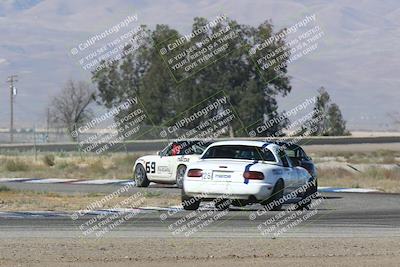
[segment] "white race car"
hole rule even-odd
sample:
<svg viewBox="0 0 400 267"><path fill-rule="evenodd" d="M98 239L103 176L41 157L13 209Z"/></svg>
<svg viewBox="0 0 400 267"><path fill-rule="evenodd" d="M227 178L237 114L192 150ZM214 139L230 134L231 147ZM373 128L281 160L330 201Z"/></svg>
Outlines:
<svg viewBox="0 0 400 267"><path fill-rule="evenodd" d="M183 207L187 210L194 210L198 209L201 200L214 200L217 208L226 208L228 207L220 204L224 201L237 206L241 206L254 203L261 203L265 205L274 203L273 211L281 209L282 205L281 201L273 201L282 199L289 194L293 195L299 191L302 195L296 195L295 199L300 198L301 201L310 194L306 185L313 181L312 177L307 170L302 167L294 166L290 159L279 145L260 141L223 141L211 144L205 151L201 157L201 160L189 165L183 181L182 200Z"/></svg>
<svg viewBox="0 0 400 267"><path fill-rule="evenodd" d="M139 187L147 187L152 182L174 184L176 183L179 188L182 188L182 183L184 175L186 171L186 166L190 163L199 160L200 156L211 142L196 140L194 141L179 141L171 143L156 155L149 155L138 158L135 163L133 169L135 185Z"/></svg>

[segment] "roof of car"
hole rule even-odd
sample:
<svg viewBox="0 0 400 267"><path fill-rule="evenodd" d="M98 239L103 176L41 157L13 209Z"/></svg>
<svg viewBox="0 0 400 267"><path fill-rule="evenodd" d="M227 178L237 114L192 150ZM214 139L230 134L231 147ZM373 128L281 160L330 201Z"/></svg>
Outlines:
<svg viewBox="0 0 400 267"><path fill-rule="evenodd" d="M284 141L278 141L272 140L274 141L270 141L270 143L273 143L278 145L281 146L285 145L287 148L292 149L298 149L300 146L299 145L292 142Z"/></svg>
<svg viewBox="0 0 400 267"><path fill-rule="evenodd" d="M257 141L239 140L234 140L230 141L222 141L216 142L210 145L210 147L214 146L227 145L237 145L252 146L261 147L267 145L267 146L272 145L277 145L267 142L261 141Z"/></svg>

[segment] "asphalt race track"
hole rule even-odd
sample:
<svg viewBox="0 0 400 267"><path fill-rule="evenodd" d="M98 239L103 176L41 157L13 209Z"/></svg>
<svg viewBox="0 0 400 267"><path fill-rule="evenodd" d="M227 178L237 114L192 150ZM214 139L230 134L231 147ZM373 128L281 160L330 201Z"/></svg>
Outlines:
<svg viewBox="0 0 400 267"><path fill-rule="evenodd" d="M279 235L285 237L400 237L400 194L366 193L322 193L321 203L314 208L305 212L314 213L308 219ZM70 214L54 214L50 213L45 215L24 213L13 216L3 212L0 216L0 238L42 237L53 238L78 238L83 236L79 226L83 224L96 215L84 215L76 220L72 220ZM172 232L184 224L179 223L189 216L191 212L167 207L150 207L141 211L105 235L109 237L125 237L129 238L140 237L144 238L175 237L185 237L185 231L173 234ZM279 211L272 211L262 214L256 211L262 206L255 205L244 208L232 208L222 216L213 222L190 235L194 237L219 237L223 238L262 237L259 225L278 215ZM36 184L4 183L9 187L13 188L68 193L83 193L93 192L110 193L117 189L119 185L86 185ZM129 194L139 190L159 191L167 195L177 195L181 192L172 186L152 186L152 188L141 189L133 188ZM211 207L197 212L197 217L216 211ZM296 211L286 211L286 216L290 217ZM283 211L289 206L284 205Z"/></svg>

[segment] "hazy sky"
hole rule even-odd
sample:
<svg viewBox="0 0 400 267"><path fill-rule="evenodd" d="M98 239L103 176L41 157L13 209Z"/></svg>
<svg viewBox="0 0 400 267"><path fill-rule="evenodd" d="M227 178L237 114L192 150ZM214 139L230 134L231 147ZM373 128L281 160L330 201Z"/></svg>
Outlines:
<svg viewBox="0 0 400 267"><path fill-rule="evenodd" d="M293 63L289 67L289 73L292 78L293 91L286 101L294 103L309 95L321 86L326 87L332 98L339 105L350 128L377 129L388 129L391 121L388 114L399 111L400 95L399 90L400 48L400 2L395 0L375 1L286 0L235 1L229 0L189 1L92 0L0 0L0 127L9 127L9 92L6 81L8 75L19 74L18 93L15 105L16 127L28 127L34 124L45 125L45 111L51 97L56 94L68 79L89 80L90 74L80 67L77 58L71 55L70 50L84 40L111 27L129 15L138 14L138 22L131 25L146 24L153 28L156 24L167 24L183 33L189 33L195 16L213 18L222 12L242 24L257 25L270 18L277 29L291 25L308 14L316 14L317 24L324 30L324 35L315 51Z"/></svg>

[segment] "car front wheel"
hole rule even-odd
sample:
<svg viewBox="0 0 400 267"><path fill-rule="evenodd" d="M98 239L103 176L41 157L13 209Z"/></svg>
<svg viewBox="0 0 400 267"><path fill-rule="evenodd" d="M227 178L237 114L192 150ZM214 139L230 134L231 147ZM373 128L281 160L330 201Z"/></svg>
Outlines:
<svg viewBox="0 0 400 267"><path fill-rule="evenodd" d="M150 181L148 180L146 172L144 168L141 164L138 164L135 169L134 179L136 187L148 187L150 183Z"/></svg>

